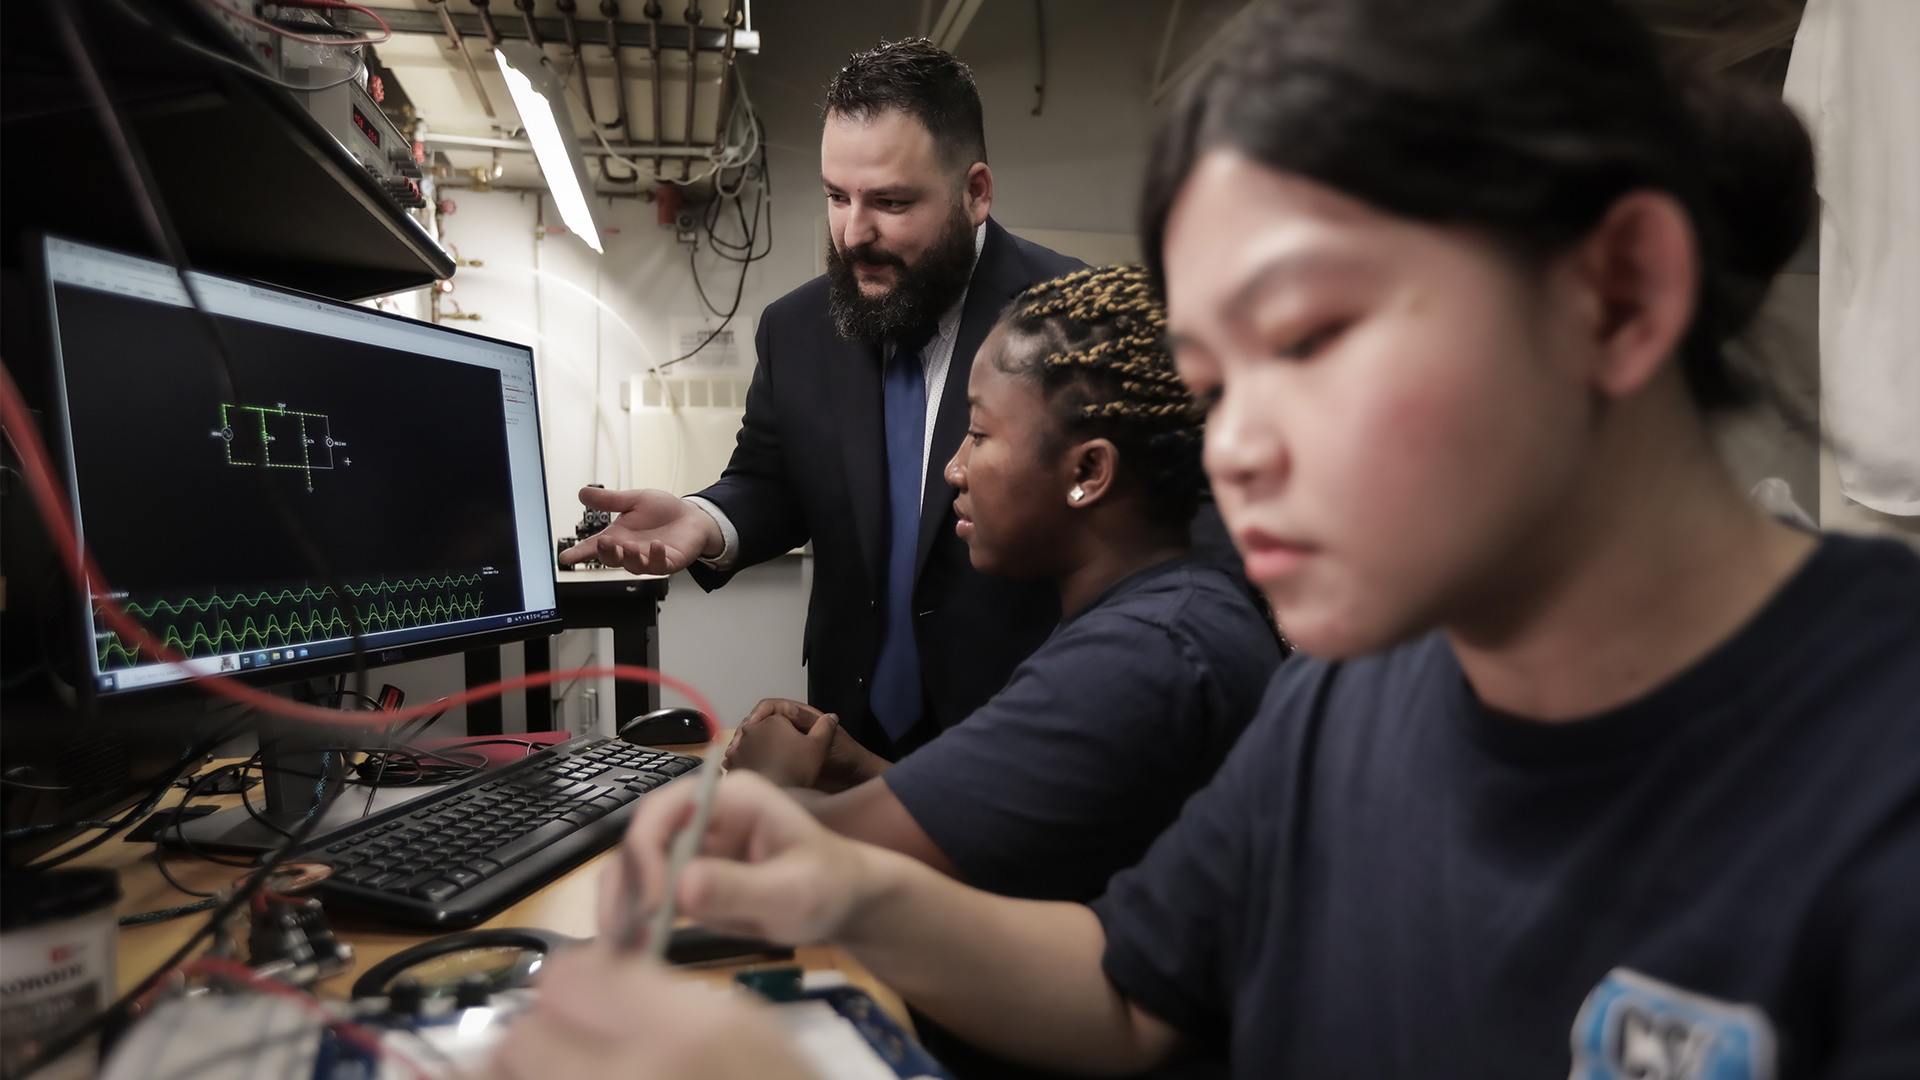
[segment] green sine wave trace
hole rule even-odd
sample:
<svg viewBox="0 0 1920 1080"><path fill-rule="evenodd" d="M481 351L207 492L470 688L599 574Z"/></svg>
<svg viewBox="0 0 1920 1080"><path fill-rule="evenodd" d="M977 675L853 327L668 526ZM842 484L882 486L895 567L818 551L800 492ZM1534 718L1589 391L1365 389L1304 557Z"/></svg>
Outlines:
<svg viewBox="0 0 1920 1080"><path fill-rule="evenodd" d="M188 657L276 648L345 636L351 629L331 587L303 587L206 597L124 604L136 618L169 620L162 625L149 624L149 630L169 646ZM345 586L360 603L352 605L364 632L386 631L479 617L485 606L484 590L455 591L479 584L479 573ZM126 647L115 633L102 632L97 643L100 667L137 665L147 650ZM401 598L393 594L446 589L443 595Z"/></svg>

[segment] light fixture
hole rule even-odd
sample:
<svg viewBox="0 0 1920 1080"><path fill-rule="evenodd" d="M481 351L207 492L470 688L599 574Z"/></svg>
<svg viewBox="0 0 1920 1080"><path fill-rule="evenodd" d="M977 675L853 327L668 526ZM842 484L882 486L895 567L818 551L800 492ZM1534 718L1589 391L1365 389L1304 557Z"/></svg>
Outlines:
<svg viewBox="0 0 1920 1080"><path fill-rule="evenodd" d="M564 87L541 49L525 42L502 42L494 52L541 170L565 225L597 252L604 252L587 195L588 187L585 167L566 103Z"/></svg>

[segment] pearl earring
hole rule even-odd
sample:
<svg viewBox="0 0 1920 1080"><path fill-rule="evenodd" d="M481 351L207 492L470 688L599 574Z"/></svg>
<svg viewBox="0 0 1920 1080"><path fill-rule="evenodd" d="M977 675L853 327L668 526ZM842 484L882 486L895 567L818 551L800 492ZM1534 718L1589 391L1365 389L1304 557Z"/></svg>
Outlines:
<svg viewBox="0 0 1920 1080"><path fill-rule="evenodd" d="M1071 500L1077 502L1084 498L1086 493L1081 486L1076 485L1069 493Z"/></svg>

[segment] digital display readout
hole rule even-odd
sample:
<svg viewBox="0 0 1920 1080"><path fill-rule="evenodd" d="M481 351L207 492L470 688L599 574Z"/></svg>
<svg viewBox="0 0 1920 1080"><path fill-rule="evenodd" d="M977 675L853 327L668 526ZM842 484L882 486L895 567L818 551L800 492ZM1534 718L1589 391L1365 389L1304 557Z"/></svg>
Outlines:
<svg viewBox="0 0 1920 1080"><path fill-rule="evenodd" d="M357 107L352 107L352 120L355 126L364 135L377 147L381 144L381 136L378 130L363 114Z"/></svg>

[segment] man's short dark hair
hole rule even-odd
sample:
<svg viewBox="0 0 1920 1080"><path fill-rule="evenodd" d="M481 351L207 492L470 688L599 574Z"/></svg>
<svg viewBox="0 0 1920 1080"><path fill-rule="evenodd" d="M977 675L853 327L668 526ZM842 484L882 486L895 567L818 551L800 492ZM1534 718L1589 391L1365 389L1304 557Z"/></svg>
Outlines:
<svg viewBox="0 0 1920 1080"><path fill-rule="evenodd" d="M924 38L887 43L852 56L827 86L823 114L866 122L893 108L921 122L928 130L944 167L963 174L974 162L987 162L982 107L970 67Z"/></svg>

